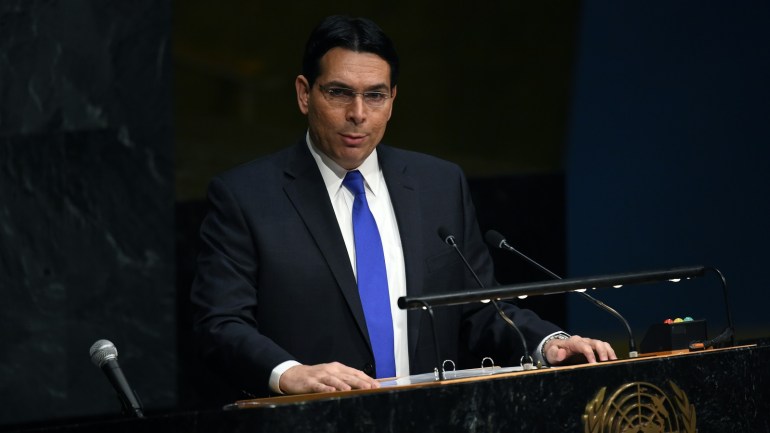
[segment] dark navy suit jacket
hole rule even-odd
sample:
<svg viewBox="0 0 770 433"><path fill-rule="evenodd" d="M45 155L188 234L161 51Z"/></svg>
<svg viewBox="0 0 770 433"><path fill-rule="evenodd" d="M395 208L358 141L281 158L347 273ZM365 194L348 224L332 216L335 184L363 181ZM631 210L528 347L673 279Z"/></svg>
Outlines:
<svg viewBox="0 0 770 433"><path fill-rule="evenodd" d="M210 210L201 227L202 248L191 296L194 308L196 338L206 361L225 374L238 386L256 395L267 395L269 374L281 362L293 359L305 364L337 361L373 375L374 361L353 270L322 176L303 139L295 146L241 166L214 178L209 187ZM394 209L404 254L408 296L471 289L478 286L453 250L437 234L438 227L447 227L482 280L491 288L495 283L491 258L482 240L465 177L457 165L429 156L379 145L377 153ZM522 352L518 337L496 315L492 307L436 307L436 326L442 358L455 360L459 367L479 367L483 356L492 356L497 365L517 365ZM408 312L408 346L411 374L433 371L435 364L434 342L428 317L421 311ZM506 310L526 336L531 350L547 335L560 329L529 311L506 305Z"/></svg>

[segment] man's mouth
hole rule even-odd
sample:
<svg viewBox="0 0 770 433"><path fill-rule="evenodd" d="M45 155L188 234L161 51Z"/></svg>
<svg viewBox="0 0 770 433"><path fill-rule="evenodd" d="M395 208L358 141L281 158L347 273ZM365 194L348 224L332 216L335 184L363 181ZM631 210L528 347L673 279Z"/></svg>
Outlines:
<svg viewBox="0 0 770 433"><path fill-rule="evenodd" d="M362 134L340 134L340 135L345 143L349 145L358 145L362 144L366 137L366 135Z"/></svg>

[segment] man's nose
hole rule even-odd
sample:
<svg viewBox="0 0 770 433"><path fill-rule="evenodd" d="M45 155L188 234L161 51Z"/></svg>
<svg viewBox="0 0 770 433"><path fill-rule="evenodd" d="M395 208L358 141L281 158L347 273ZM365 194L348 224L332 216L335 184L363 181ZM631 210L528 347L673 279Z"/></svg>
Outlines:
<svg viewBox="0 0 770 433"><path fill-rule="evenodd" d="M366 106L363 99L363 95L357 94L347 108L347 120L355 124L360 124L364 122L366 118Z"/></svg>

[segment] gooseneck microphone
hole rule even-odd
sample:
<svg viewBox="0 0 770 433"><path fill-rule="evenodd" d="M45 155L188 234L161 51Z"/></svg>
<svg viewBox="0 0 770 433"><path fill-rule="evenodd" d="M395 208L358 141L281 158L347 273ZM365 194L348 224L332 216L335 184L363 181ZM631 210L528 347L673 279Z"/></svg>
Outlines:
<svg viewBox="0 0 770 433"><path fill-rule="evenodd" d="M524 335L511 319L505 313L501 308L496 300L490 299L491 303L493 304L501 318L510 326L515 330L519 337L522 344L524 356L522 356L521 365L524 370L528 370L533 368L534 361L529 352ZM445 227L441 226L438 230L438 235L443 241L454 249L481 289L486 287L485 286L475 272L460 250L453 235Z"/></svg>
<svg viewBox="0 0 770 433"><path fill-rule="evenodd" d="M532 259L508 244L504 236L498 232L493 230L488 230L485 235L485 240L489 246L514 253L550 276L555 279L561 280L562 278ZM611 314L623 323L627 331L629 339L629 358L635 358L639 356L635 346L635 340L630 326L626 319L621 314L611 307L605 304L599 300L584 292L576 292L601 309Z"/></svg>
<svg viewBox="0 0 770 433"><path fill-rule="evenodd" d="M118 353L116 348L112 342L103 339L97 341L91 346L90 351L91 361L104 372L110 382L117 393L126 414L134 415L139 418L144 418L141 406L134 392L129 385L117 361Z"/></svg>

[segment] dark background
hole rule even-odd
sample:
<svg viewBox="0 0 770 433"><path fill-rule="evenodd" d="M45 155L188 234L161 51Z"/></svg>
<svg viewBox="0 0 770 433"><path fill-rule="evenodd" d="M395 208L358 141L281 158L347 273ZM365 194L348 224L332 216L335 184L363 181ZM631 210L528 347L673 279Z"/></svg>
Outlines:
<svg viewBox="0 0 770 433"><path fill-rule="evenodd" d="M580 17L582 29L573 80L566 170L567 250L571 276L699 264L718 267L726 276L739 340L766 338L770 321L766 312L770 299L767 282L770 204L770 60L770 29L765 24L770 16L770 2L759 1L719 7L697 2L677 2L670 5L616 2L585 2ZM712 337L726 325L720 282L713 274L707 278L676 285L646 286L601 292L602 299L626 313L639 334L651 323L684 316L708 319ZM570 329L587 334L607 326L593 320L587 305L572 301L569 310Z"/></svg>
<svg viewBox="0 0 770 433"><path fill-rule="evenodd" d="M0 426L116 414L119 406L108 383L86 357L89 346L100 337L115 342L122 366L150 413L202 406L201 372L190 347L187 299L206 184L214 173L295 142L305 126L296 106L293 87L305 38L320 18L333 12L370 16L393 37L404 64L396 107L385 141L397 146L431 153L459 162L469 175L483 230L499 229L518 247L561 274L575 276L694 264L714 265L726 272L739 340L760 339L770 334L763 270L768 262L768 167L770 159L769 5L759 1L730 6L685 2L491 2L471 6L462 2L299 1L289 2L232 1L217 5L202 1L0 0L0 345ZM650 323L681 314L707 319L716 331L725 325L718 282L713 277L676 285L603 290L595 294L627 314L640 335ZM527 302L571 331L613 340L621 353L626 349L615 321L571 299L546 297ZM497 257L499 281L510 282L544 278L511 257Z"/></svg>

